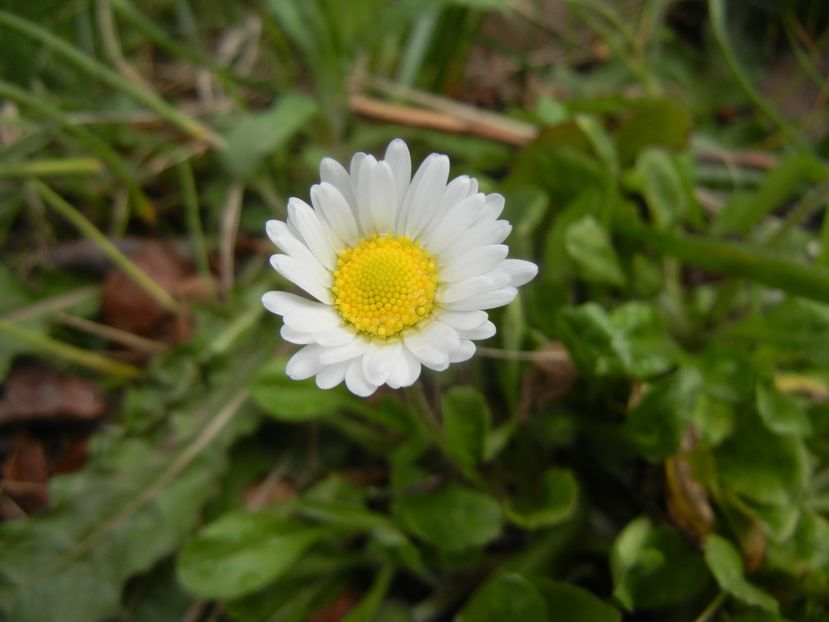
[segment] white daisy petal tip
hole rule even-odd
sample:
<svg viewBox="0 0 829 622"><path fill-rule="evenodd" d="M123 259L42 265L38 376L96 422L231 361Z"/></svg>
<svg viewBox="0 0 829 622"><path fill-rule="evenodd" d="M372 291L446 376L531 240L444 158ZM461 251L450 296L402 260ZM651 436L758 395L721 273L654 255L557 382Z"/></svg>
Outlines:
<svg viewBox="0 0 829 622"><path fill-rule="evenodd" d="M296 381L313 377L319 389L330 389L342 383L354 394L366 398L382 386L398 389L417 382L423 367L439 372L471 358L476 352L475 341L492 337L497 330L485 311L510 303L520 287L536 277L539 267L529 261L507 258L508 247L503 243L512 227L500 217L506 199L500 194L479 194L477 180L462 174L449 182L450 158L441 154L429 154L412 175L413 166L408 146L399 138L389 142L382 160L365 153L355 154L347 168L329 157L320 162L320 182L310 188L310 205L298 197L289 199L286 220L268 220L265 233L282 251L270 258L274 269L299 289L294 293L273 290L262 295L262 306L283 318L281 334L285 340L302 346L287 363L286 374Z"/></svg>

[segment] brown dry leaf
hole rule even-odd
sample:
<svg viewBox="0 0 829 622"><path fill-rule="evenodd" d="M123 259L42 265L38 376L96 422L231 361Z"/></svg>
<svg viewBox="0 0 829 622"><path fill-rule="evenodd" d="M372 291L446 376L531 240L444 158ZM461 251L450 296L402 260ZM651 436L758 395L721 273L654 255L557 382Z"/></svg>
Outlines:
<svg viewBox="0 0 829 622"><path fill-rule="evenodd" d="M672 456L665 462L666 492L668 511L673 521L682 531L698 541L713 531L715 516L710 504L706 488L694 479L692 467L688 457L698 442L693 429L689 428L683 438L681 450Z"/></svg>
<svg viewBox="0 0 829 622"><path fill-rule="evenodd" d="M189 338L191 330L191 319L183 314L173 314L169 312L118 269L112 269L105 279L102 290L101 314L104 321L109 325L127 332L171 344L182 343ZM164 289L176 297L189 282L194 272L188 261L170 244L154 241L149 241L129 257L137 266Z"/></svg>
<svg viewBox="0 0 829 622"><path fill-rule="evenodd" d="M577 371L565 347L560 343L552 343L532 353L533 368L524 377L522 387L522 398L518 413L520 417L524 417L528 413L541 407L547 402L560 396L570 390L577 378Z"/></svg>
<svg viewBox="0 0 829 622"><path fill-rule="evenodd" d="M13 444L2 466L2 491L5 496L16 505L16 509L28 514L43 508L48 504L48 491L49 471L46 453L43 446L39 441L24 433L19 433L14 439ZM10 516L4 511L10 508L0 504L0 513L3 519L16 518L20 516L19 511Z"/></svg>
<svg viewBox="0 0 829 622"><path fill-rule="evenodd" d="M0 402L0 423L51 420L71 420L90 421L104 416L108 408L104 393L98 385L91 381L70 376L44 366L27 364L14 366L5 383L5 396Z"/></svg>
<svg viewBox="0 0 829 622"><path fill-rule="evenodd" d="M358 596L348 592L342 592L336 599L313 614L308 618L307 622L341 622L356 605L358 601Z"/></svg>

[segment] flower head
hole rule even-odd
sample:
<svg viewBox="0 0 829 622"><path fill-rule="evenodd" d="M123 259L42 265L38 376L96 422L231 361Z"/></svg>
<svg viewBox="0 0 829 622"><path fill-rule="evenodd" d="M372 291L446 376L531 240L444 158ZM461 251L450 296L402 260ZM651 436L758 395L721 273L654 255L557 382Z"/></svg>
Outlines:
<svg viewBox="0 0 829 622"><path fill-rule="evenodd" d="M285 253L272 255L271 263L280 274L310 295L313 299L282 291L267 292L262 298L265 308L283 317L282 338L304 346L288 361L287 374L297 380L316 376L317 386L326 389L344 382L355 395L368 396L384 383L395 389L415 383L423 366L442 372L450 363L468 360L475 352L474 340L489 338L497 332L485 310L509 304L517 294L516 288L534 278L538 266L525 260L507 259L508 247L502 244L512 229L507 221L498 219L505 203L502 195L479 193L476 180L463 175L448 182L449 160L445 155L428 155L412 178L409 150L400 138L390 142L383 161L359 152L352 159L349 171L328 157L320 165L321 183L310 188L311 206L296 197L289 200L287 222L272 220L267 223L267 235Z"/></svg>

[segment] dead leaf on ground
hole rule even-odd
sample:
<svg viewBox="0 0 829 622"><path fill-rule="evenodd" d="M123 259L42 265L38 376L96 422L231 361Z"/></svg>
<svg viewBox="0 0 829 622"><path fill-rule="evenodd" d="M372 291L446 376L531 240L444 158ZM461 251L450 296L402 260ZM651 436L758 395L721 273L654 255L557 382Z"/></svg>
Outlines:
<svg viewBox="0 0 829 622"><path fill-rule="evenodd" d="M92 381L70 376L41 365L24 364L15 366L5 381L5 395L0 401L0 423L57 420L69 420L90 421L104 416L108 408L104 393L98 385Z"/></svg>
<svg viewBox="0 0 829 622"><path fill-rule="evenodd" d="M2 492L8 503L0 504L0 518L5 519L20 518L45 507L48 503L48 492L49 470L46 452L41 442L22 432L15 436L12 446L2 465Z"/></svg>
<svg viewBox="0 0 829 622"><path fill-rule="evenodd" d="M111 326L137 335L172 344L182 343L189 338L192 326L190 318L185 314L171 314L119 269L112 269L105 279L102 290L101 314L104 321ZM170 244L154 241L149 241L129 257L135 264L161 287L175 297L180 297L184 290L191 287L194 271L190 263Z"/></svg>
<svg viewBox="0 0 829 622"><path fill-rule="evenodd" d="M358 596L348 592L342 592L336 599L313 614L308 618L308 622L341 622L356 605L358 601Z"/></svg>
<svg viewBox="0 0 829 622"><path fill-rule="evenodd" d="M560 343L552 343L532 353L533 367L523 376L521 400L518 412L519 419L525 417L528 413L538 409L549 401L558 397L570 390L577 378L577 371L565 347Z"/></svg>

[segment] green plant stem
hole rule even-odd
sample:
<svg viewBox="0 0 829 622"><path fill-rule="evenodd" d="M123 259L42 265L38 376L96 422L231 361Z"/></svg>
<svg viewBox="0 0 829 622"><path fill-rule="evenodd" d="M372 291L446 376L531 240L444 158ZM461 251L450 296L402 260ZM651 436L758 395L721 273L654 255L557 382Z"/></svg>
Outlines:
<svg viewBox="0 0 829 622"><path fill-rule="evenodd" d="M32 180L35 189L49 206L66 219L91 241L98 246L105 255L152 298L170 312L177 313L181 310L180 306L172 296L127 257L101 232L75 208L40 180Z"/></svg>
<svg viewBox="0 0 829 622"><path fill-rule="evenodd" d="M726 600L729 595L725 592L720 592L699 615L693 622L708 622L720 607Z"/></svg>
<svg viewBox="0 0 829 622"><path fill-rule="evenodd" d="M433 442L442 450L443 448L443 434L439 419L434 411L431 407L426 396L422 382L419 378L413 385L405 389L406 396L412 408L421 423Z"/></svg>
<svg viewBox="0 0 829 622"><path fill-rule="evenodd" d="M751 83L739 62L729 42L727 30L727 24L725 4L723 0L708 0L708 11L714 36L729 68L746 95L761 112L770 119L796 148L802 151L809 151L808 147L800 136L759 94Z"/></svg>
<svg viewBox="0 0 829 622"><path fill-rule="evenodd" d="M214 281L209 265L208 251L200 216L199 211L198 197L192 168L186 159L177 166L179 179L186 216L187 225L190 232L191 243L198 270L209 286L211 295L215 293Z"/></svg>
<svg viewBox="0 0 829 622"><path fill-rule="evenodd" d="M824 302L829 302L829 269L792 260L784 256L736 243L692 235L656 231L645 226L619 223L616 228L620 235L632 242L646 245L660 254L677 258L683 263L729 276L743 278L796 295Z"/></svg>
<svg viewBox="0 0 829 622"><path fill-rule="evenodd" d="M140 370L132 365L113 360L105 356L68 344L0 318L0 335L5 335L16 341L26 344L44 353L85 367L90 369L123 378L132 378L141 374Z"/></svg>
<svg viewBox="0 0 829 622"><path fill-rule="evenodd" d="M58 124L66 134L73 137L107 165L113 175L127 187L133 199L139 215L146 220L150 221L154 218L154 213L149 201L134 178L134 174L117 153L105 142L84 127L76 126L69 123L65 114L59 109L46 102L43 97L36 97L14 85L0 79L0 98L8 99L20 105L32 110L37 114Z"/></svg>
<svg viewBox="0 0 829 622"><path fill-rule="evenodd" d="M46 159L27 162L0 163L0 178L7 177L74 175L99 174L104 169L100 160L93 158L68 158L66 159Z"/></svg>
<svg viewBox="0 0 829 622"><path fill-rule="evenodd" d="M129 96L157 113L171 124L198 140L203 140L217 147L225 147L225 141L206 126L182 113L176 107L169 104L149 91L128 80L44 28L14 14L0 10L0 25L6 26L39 42L52 50L90 76Z"/></svg>

